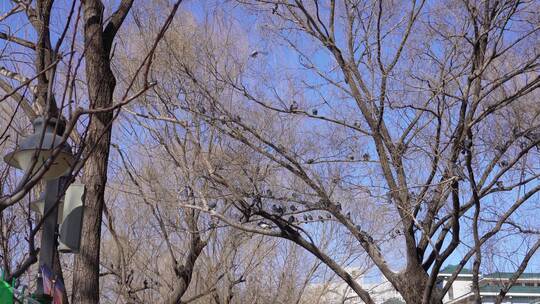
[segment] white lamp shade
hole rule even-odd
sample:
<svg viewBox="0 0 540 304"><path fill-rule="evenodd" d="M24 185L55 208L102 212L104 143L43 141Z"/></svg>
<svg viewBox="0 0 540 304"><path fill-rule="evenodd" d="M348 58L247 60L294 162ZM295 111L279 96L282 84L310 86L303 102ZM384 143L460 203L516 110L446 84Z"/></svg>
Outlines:
<svg viewBox="0 0 540 304"><path fill-rule="evenodd" d="M51 156L52 152L56 149L60 150L54 160L45 173L42 179L47 180L58 178L66 174L74 163L74 158L69 144L63 141L62 137L57 134L64 134L64 124L53 118L47 119L40 117L33 120L34 133L20 141L16 150L8 154L4 158L5 162L12 166L23 170L27 173L35 174ZM29 171L32 166L32 172Z"/></svg>
<svg viewBox="0 0 540 304"><path fill-rule="evenodd" d="M34 175L51 156L52 150L38 150L36 158L34 158L37 150L18 150L6 155L5 159L9 164L28 173L33 164L32 172ZM73 162L73 157L71 154L61 151L49 168L45 173L42 178L46 180L54 179L64 175L69 172Z"/></svg>

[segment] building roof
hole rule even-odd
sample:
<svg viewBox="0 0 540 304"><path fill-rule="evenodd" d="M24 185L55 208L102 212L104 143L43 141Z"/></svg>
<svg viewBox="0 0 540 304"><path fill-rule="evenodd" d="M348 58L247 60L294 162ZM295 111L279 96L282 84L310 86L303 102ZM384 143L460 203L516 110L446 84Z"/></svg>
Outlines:
<svg viewBox="0 0 540 304"><path fill-rule="evenodd" d="M506 297L511 296L515 296L529 299L530 303L540 304L540 287L526 286L514 286L507 292ZM480 295L483 297L488 296L493 297L497 296L500 292L502 286L492 285L486 285L480 287ZM450 304L465 303L469 303L469 301L474 295L473 291L469 291L469 292L456 298L450 300L444 303Z"/></svg>
<svg viewBox="0 0 540 304"><path fill-rule="evenodd" d="M515 274L512 272L492 272L494 273L487 274L483 276L483 278L490 279L509 279ZM520 279L540 279L540 273L522 273L519 278Z"/></svg>
<svg viewBox="0 0 540 304"><path fill-rule="evenodd" d="M508 293L530 294L537 294L537 296L540 296L540 287L532 286L512 286L509 291ZM499 293L502 287L503 286L491 285L486 285L480 287L480 292L483 293L490 292L488 293L495 292Z"/></svg>
<svg viewBox="0 0 540 304"><path fill-rule="evenodd" d="M484 275L480 275L481 278L486 279L510 279L514 274L514 272L494 272ZM459 265L449 265L442 269L439 273L439 275L447 276L453 274L457 269ZM531 273L523 273L519 276L518 280L536 279L540 280L540 273L535 273L529 272ZM472 271L467 268L462 268L459 274L462 275L468 276L472 275Z"/></svg>
<svg viewBox="0 0 540 304"><path fill-rule="evenodd" d="M452 274L457 270L458 266L459 265L449 265L444 268L444 269L440 271L440 274ZM460 270L460 274L472 275L472 271L470 269L466 268L462 268L461 272Z"/></svg>

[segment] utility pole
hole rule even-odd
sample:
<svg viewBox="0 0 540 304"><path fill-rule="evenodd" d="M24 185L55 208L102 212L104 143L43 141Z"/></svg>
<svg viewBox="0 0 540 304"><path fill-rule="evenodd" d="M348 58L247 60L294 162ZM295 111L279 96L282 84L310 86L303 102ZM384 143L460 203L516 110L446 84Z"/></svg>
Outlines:
<svg viewBox="0 0 540 304"><path fill-rule="evenodd" d="M64 185L65 177L62 177L47 181L45 191L43 221L39 262L40 269L45 268L53 271L54 267L54 258L56 253L57 243L57 231L58 207L61 193L64 189ZM48 301L53 300L49 295L45 294L42 276L38 276L36 297L42 300Z"/></svg>

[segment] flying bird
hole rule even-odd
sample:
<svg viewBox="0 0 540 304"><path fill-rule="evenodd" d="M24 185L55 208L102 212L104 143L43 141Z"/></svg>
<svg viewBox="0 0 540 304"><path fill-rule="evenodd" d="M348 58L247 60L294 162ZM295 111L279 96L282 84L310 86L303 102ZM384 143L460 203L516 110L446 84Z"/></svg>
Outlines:
<svg viewBox="0 0 540 304"><path fill-rule="evenodd" d="M259 55L265 55L268 53L263 51L254 50L250 55L251 58L255 58Z"/></svg>

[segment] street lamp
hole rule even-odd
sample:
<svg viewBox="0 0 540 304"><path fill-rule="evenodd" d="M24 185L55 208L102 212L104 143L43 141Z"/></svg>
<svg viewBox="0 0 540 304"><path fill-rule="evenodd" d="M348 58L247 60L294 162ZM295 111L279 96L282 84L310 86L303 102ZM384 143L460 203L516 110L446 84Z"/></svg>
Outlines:
<svg viewBox="0 0 540 304"><path fill-rule="evenodd" d="M68 172L74 162L74 158L71 152L71 147L66 143L62 143L62 135L66 126L63 121L52 118L47 119L43 117L38 117L33 121L34 133L20 142L18 149L4 156L4 161L9 165L22 170L28 173L35 173L41 168L50 157L54 150L59 147L60 151L54 161L42 177L45 180L55 179L63 175Z"/></svg>
<svg viewBox="0 0 540 304"><path fill-rule="evenodd" d="M37 117L32 123L34 128L34 133L21 141L18 148L4 157L5 162L9 165L22 170L29 176L37 172L52 156L54 150L59 149L58 153L42 177L46 182L46 186L44 195L43 214L44 218L43 221L40 254L39 258L40 270L43 267L53 271L53 264L56 247L57 220L58 214L58 202L62 196L65 189L64 183L66 179L61 177L68 173L74 163L74 158L69 144L63 142L61 137L65 130L65 121L54 118ZM42 278L38 277L37 297L44 299L51 299L44 293Z"/></svg>

